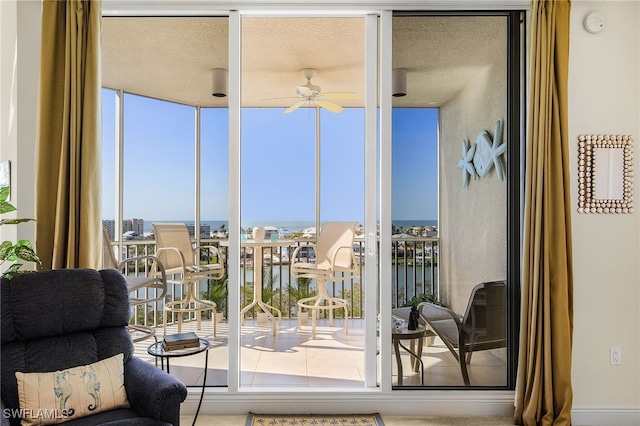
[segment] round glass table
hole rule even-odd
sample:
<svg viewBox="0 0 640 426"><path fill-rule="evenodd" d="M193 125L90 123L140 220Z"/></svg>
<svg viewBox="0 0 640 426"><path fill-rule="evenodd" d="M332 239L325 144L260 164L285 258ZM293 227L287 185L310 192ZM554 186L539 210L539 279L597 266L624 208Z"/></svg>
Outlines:
<svg viewBox="0 0 640 426"><path fill-rule="evenodd" d="M160 341L150 345L147 350L149 354L161 360L161 367L164 371L165 359L166 361L166 372L170 375L170 364L169 359L174 358L194 355L200 353L205 352L205 357L204 372L202 384L202 388L199 402L193 421L192 425L195 425L202 402L205 388L208 366L208 354L206 353L210 347L210 343L208 340L200 338L198 346L186 348L166 350L163 346L163 342Z"/></svg>

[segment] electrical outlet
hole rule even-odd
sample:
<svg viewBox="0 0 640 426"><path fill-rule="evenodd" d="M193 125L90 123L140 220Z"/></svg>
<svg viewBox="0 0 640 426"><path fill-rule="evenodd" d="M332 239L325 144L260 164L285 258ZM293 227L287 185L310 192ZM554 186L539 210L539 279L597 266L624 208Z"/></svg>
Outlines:
<svg viewBox="0 0 640 426"><path fill-rule="evenodd" d="M621 347L613 346L610 349L610 364L613 365L622 365L622 358Z"/></svg>

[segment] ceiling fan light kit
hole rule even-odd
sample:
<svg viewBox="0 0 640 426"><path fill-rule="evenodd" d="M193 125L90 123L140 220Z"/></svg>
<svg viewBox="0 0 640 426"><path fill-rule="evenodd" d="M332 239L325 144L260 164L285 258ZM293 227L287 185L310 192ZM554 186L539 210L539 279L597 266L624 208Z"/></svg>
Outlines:
<svg viewBox="0 0 640 426"><path fill-rule="evenodd" d="M228 89L228 74L227 70L221 68L212 69L212 96L217 97L226 97Z"/></svg>
<svg viewBox="0 0 640 426"><path fill-rule="evenodd" d="M397 68L393 69L392 76L392 95L395 97L401 97L406 96L407 92L407 69L403 68Z"/></svg>

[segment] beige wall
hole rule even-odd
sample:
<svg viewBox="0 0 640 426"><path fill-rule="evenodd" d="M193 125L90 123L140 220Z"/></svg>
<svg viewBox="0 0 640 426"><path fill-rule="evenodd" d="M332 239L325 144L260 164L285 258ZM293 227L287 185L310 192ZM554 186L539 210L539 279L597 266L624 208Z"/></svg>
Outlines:
<svg viewBox="0 0 640 426"><path fill-rule="evenodd" d="M0 58L0 162L11 161L11 175L12 191L11 200L18 210L18 215L11 213L16 217L34 217L34 190L35 174L34 155L36 135L36 116L37 86L39 67L40 33L40 1L27 0L17 3L10 1L0 1L0 45L2 54ZM34 241L35 227L32 222L16 226L0 226L0 239L14 241L18 238L25 238Z"/></svg>
<svg viewBox="0 0 640 426"><path fill-rule="evenodd" d="M577 137L581 134L629 134L635 137L635 167L638 171L640 148L640 31L640 1L578 1L572 3L569 90L569 128L571 169L575 279L574 292L575 297L573 374L575 411L590 413L597 408L631 408L635 410L636 424L640 424L640 307L639 234L640 192L637 175L634 181L635 196L635 214L577 214ZM599 11L606 19L605 29L597 35L585 31L582 24L584 17L592 11ZM622 366L609 366L609 350L611 346L622 346Z"/></svg>
<svg viewBox="0 0 640 426"><path fill-rule="evenodd" d="M506 181L499 179L494 168L485 178L470 179L468 186L463 188L462 171L457 165L461 158L462 140L466 139L472 147L480 131L486 130L493 138L497 121L504 123L506 115L506 54L491 66L477 73L474 80L467 82L464 90L440 109L440 230L440 287L445 302L456 312L464 313L472 288L480 282L506 279ZM504 42L503 52L507 52L506 18L481 18L495 26L495 31L503 33L502 37L495 37Z"/></svg>

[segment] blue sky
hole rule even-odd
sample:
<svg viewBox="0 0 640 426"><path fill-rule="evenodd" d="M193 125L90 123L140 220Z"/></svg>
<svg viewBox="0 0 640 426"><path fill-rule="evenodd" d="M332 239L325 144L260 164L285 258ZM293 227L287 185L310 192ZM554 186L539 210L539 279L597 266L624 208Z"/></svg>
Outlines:
<svg viewBox="0 0 640 426"><path fill-rule="evenodd" d="M142 218L146 220L191 220L195 219L194 108L132 95L125 95L124 218ZM315 109L302 108L285 115L280 107L256 109L243 109L241 136L242 222L271 221L313 221L315 216ZM394 220L429 220L437 218L437 109L393 109L393 151L392 213ZM321 222L332 220L364 220L364 109L345 109L340 115L321 109ZM224 109L203 109L201 139L201 219L206 220L228 220L228 111ZM114 94L103 89L103 218L110 219L115 216Z"/></svg>

